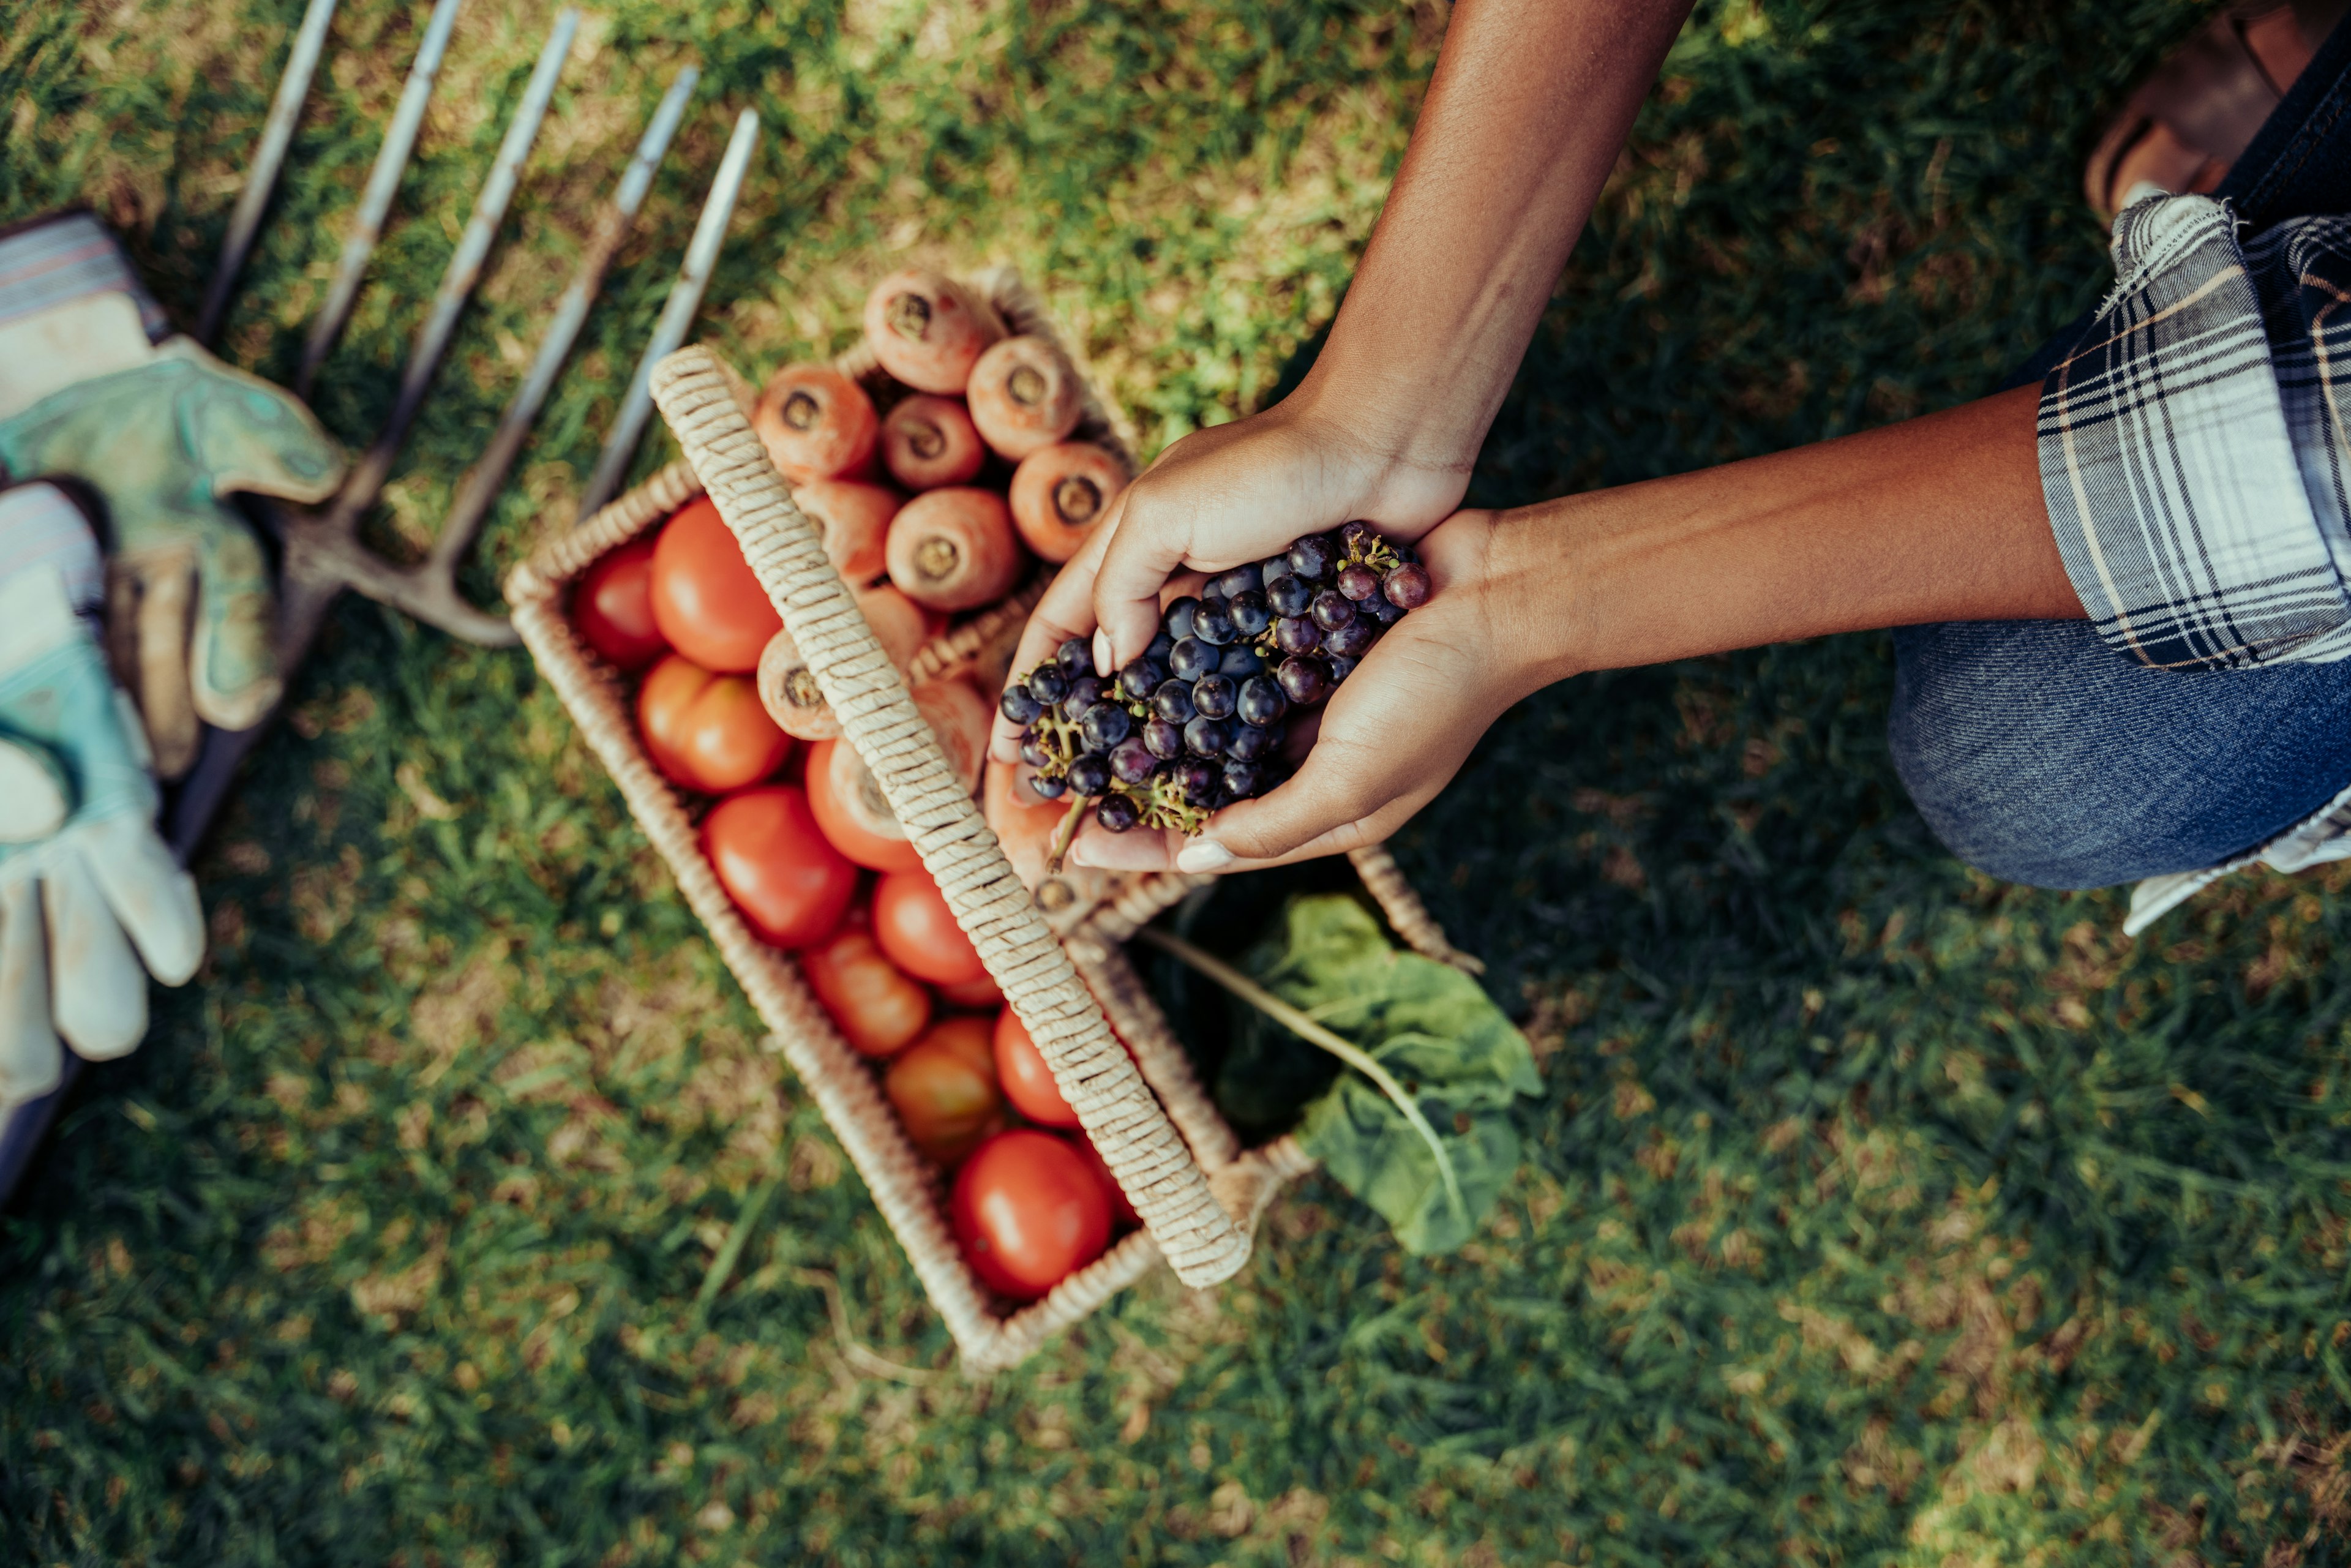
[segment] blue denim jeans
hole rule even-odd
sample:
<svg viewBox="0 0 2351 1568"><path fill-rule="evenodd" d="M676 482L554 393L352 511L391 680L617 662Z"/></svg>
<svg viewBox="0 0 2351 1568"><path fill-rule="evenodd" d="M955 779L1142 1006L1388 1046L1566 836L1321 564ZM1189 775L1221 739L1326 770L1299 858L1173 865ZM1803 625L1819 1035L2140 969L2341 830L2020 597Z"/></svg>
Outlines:
<svg viewBox="0 0 2351 1568"><path fill-rule="evenodd" d="M2083 622L1987 622L1923 625L1896 631L1896 684L1889 734L1896 769L1929 826L1958 856L2002 879L2059 889L2100 886L2212 865L2260 844L2324 806L2351 782L2351 662L2189 673L2149 669L2112 650ZM2231 172L2220 192L2255 229L2293 216L2351 212L2351 20L2335 31ZM2051 340L2008 384L2037 383L2090 325L2086 316Z"/></svg>

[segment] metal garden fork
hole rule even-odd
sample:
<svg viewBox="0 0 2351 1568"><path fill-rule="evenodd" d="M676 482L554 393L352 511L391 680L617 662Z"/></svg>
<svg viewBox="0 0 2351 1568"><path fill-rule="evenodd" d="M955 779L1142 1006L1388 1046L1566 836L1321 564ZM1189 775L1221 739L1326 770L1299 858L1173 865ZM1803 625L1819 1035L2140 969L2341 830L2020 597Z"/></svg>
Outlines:
<svg viewBox="0 0 2351 1568"><path fill-rule="evenodd" d="M315 643L329 607L349 588L459 638L490 647L516 642L506 617L475 608L459 593L455 578L579 334L613 256L629 234L699 76L687 65L665 93L591 235L528 372L485 451L467 474L432 547L416 565L397 564L368 548L360 532L423 403L495 241L577 31L579 12L567 7L557 18L413 344L392 413L336 496L315 513L271 505L261 509L282 544L278 645L281 670L289 677ZM295 391L307 395L347 323L412 152L463 0L437 0L319 314L308 333ZM214 335L253 243L308 89L337 0L311 0L233 219L200 324L200 339ZM168 837L183 857L192 853L226 795L238 766L271 724L268 717L248 730L208 733L197 762L171 803ZM681 302L687 319L696 307L748 162L747 125L739 123L661 324L668 329ZM631 398L597 472L624 467L643 431L647 409L628 419Z"/></svg>
<svg viewBox="0 0 2351 1568"><path fill-rule="evenodd" d="M314 643L332 601L349 587L467 641L496 647L516 641L507 620L469 604L456 591L455 575L575 342L612 259L630 231L699 78L695 67L683 67L660 103L598 222L528 371L422 562L405 567L368 550L359 533L420 410L500 227L579 25L577 9L565 9L555 23L413 343L391 418L323 510L259 507L284 548L280 581L279 664L288 680ZM306 395L347 322L416 141L463 0L436 0L318 318L309 331L296 389ZM594 474L589 494L601 504L626 467L651 413L645 388L652 364L681 342L712 270L756 141L757 119L746 110L737 122L682 267ZM267 206L325 45L338 0L308 0L203 306L195 337L208 346L215 340ZM196 765L170 797L165 834L181 861L189 860L226 796L236 769L278 714L242 731L207 730ZM0 1111L0 1204L15 1192L82 1064L68 1051L60 1085L48 1095Z"/></svg>

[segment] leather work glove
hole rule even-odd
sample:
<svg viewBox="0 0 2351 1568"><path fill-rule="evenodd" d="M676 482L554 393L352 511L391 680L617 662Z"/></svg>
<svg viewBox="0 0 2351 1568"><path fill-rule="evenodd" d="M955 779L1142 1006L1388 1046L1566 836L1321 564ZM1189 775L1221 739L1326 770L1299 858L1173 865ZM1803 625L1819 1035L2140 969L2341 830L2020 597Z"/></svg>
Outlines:
<svg viewBox="0 0 2351 1568"><path fill-rule="evenodd" d="M204 952L204 925L195 886L155 831L159 795L130 702L113 685L87 615L99 601L103 574L96 538L81 511L55 486L35 482L0 490L0 1108L48 1092L61 1078L61 1041L89 1059L121 1056L136 1047L147 1024L146 973L174 986L192 977Z"/></svg>
<svg viewBox="0 0 2351 1568"><path fill-rule="evenodd" d="M16 479L69 476L92 487L105 502L111 536L109 602L118 667L132 681L162 776L178 778L194 759L200 718L225 729L248 728L267 714L282 692L268 562L247 525L224 497L240 491L316 504L332 494L342 471L341 453L305 406L283 389L223 364L187 339L172 339L145 361L65 385L0 422L0 462Z"/></svg>

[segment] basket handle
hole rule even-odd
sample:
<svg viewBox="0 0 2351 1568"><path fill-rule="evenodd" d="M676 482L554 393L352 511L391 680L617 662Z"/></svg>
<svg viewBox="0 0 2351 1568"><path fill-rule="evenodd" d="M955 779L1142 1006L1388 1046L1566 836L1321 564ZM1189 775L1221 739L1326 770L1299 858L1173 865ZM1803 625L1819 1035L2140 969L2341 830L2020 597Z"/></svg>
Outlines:
<svg viewBox="0 0 2351 1568"><path fill-rule="evenodd" d="M1218 1204L1197 1162L1142 1078L1010 864L823 550L818 531L800 512L731 392L731 371L711 350L695 344L665 357L651 377L655 402L859 753L984 962L1042 1053L1079 1120L1179 1278L1195 1288L1218 1282L1238 1271L1249 1255L1250 1240Z"/></svg>

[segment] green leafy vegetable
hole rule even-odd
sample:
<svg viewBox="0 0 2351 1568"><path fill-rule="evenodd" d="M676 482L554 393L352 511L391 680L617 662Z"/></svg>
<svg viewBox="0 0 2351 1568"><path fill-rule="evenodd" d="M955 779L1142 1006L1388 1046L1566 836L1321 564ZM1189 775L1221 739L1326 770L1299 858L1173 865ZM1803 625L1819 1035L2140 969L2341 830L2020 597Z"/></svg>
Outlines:
<svg viewBox="0 0 2351 1568"><path fill-rule="evenodd" d="M1519 1139L1508 1114L1512 1098L1540 1087L1528 1043L1474 979L1446 965L1393 946L1375 920L1350 896L1323 894L1293 900L1278 937L1252 951L1247 965L1268 989L1349 1041L1385 1070L1415 1100L1449 1160L1462 1202L1455 1205L1434 1152L1404 1113L1365 1076L1345 1071L1307 1111L1297 1137L1340 1182L1385 1218L1406 1249L1421 1254L1447 1251L1463 1244L1492 1207L1520 1159Z"/></svg>

